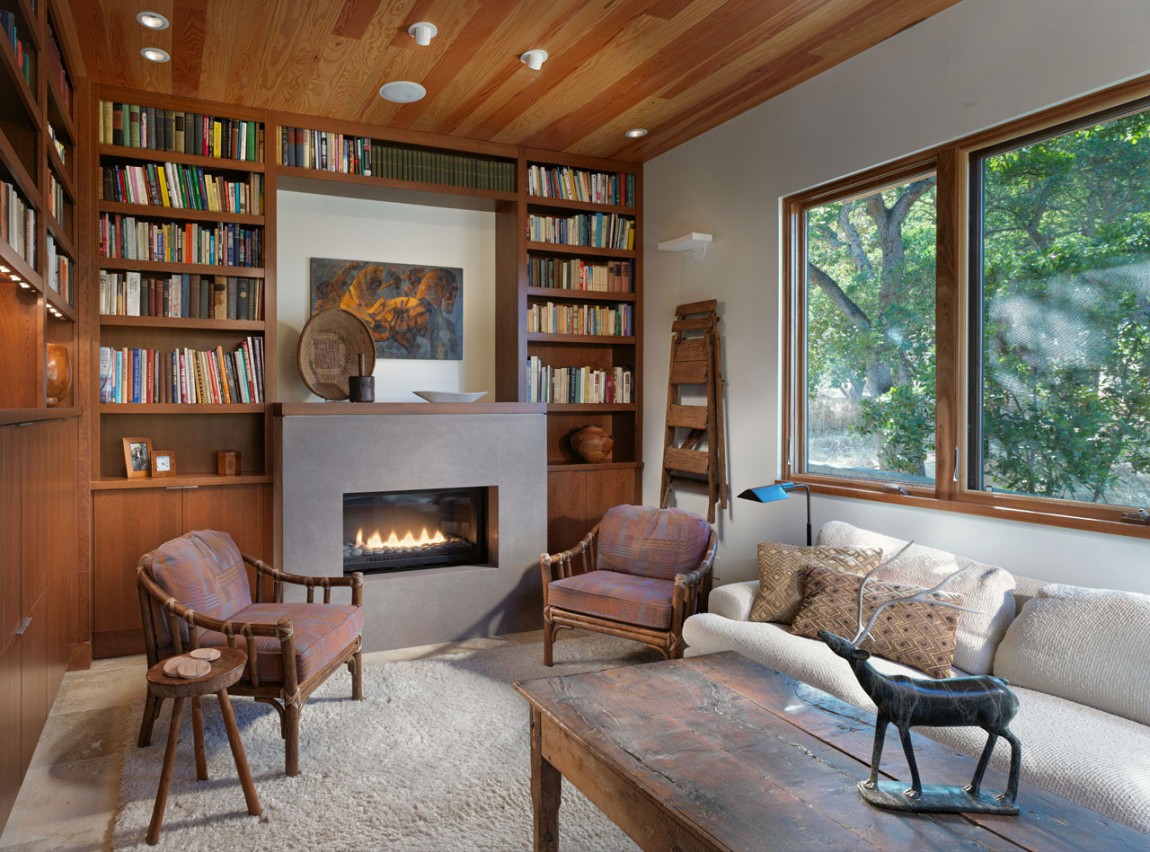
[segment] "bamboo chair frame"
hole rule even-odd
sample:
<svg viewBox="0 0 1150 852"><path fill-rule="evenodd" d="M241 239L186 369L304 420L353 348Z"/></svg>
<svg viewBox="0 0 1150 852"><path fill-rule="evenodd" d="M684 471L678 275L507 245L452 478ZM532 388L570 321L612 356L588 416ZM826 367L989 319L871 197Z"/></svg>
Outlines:
<svg viewBox="0 0 1150 852"><path fill-rule="evenodd" d="M562 608L549 604L549 586L551 582L597 570L597 542L600 528L597 524L580 542L571 549L555 554L543 554L540 558L543 588L544 652L544 666L553 665L553 643L556 632L563 628L577 628L641 642L656 649L668 659L680 659L683 653L682 624L688 616L705 611L713 579L712 569L717 549L717 535L712 527L704 553L697 567L689 573L675 575L671 622L666 630L631 624Z"/></svg>
<svg viewBox="0 0 1150 852"><path fill-rule="evenodd" d="M342 665L346 664L352 676L352 700L363 700L362 669L362 635L358 636L324 667L302 681L298 678L292 620L286 616L273 625L219 620L194 611L173 598L155 580L151 552L143 557L137 567L137 581L149 668L161 660L152 602L157 602L165 618L177 655L199 647L198 627L226 635L228 647L237 648L237 637L245 637L245 647L250 648L255 637L273 637L279 640L282 657L283 682L261 682L255 653L249 653L243 678L229 688L229 694L248 696L273 707L280 716L281 735L285 742L285 773L290 776L299 775L299 722L302 709L311 693ZM306 587L306 604L315 604L315 588L323 589L323 604L331 604L332 588L350 588L352 605L362 607L363 573L334 577L313 577L292 574L278 570L260 560L241 554L244 562L255 571L253 603L283 603L284 586L289 583ZM160 713L163 699L148 693L138 741L139 748L150 745L153 726ZM269 584L271 599L265 600ZM183 636L186 625L188 641Z"/></svg>

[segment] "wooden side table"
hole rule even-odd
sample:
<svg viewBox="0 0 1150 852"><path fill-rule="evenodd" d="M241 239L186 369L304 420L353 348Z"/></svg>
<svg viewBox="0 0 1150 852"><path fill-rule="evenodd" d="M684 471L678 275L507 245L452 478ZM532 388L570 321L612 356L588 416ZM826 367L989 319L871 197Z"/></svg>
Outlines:
<svg viewBox="0 0 1150 852"><path fill-rule="evenodd" d="M147 673L149 695L158 699L173 698L172 712L159 787L147 836L147 844L154 845L158 842L168 795L185 699L191 698L197 780L207 780L207 772L200 702L202 696L214 693L218 698L228 738L244 794L249 815L261 815L262 809L252 779L228 694L226 689L241 678L247 661L247 654L237 648L220 648L221 656L211 663L211 671L202 678L188 679L167 676L163 669L165 661L158 662Z"/></svg>

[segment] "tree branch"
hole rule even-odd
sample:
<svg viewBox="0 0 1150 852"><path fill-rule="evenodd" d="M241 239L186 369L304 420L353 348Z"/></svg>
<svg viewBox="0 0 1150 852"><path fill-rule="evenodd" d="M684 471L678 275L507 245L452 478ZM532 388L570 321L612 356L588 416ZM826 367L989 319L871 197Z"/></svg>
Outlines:
<svg viewBox="0 0 1150 852"><path fill-rule="evenodd" d="M831 300L854 326L860 329L869 331L871 323L864 311L848 296L831 276L808 260L807 267L808 280L814 282Z"/></svg>

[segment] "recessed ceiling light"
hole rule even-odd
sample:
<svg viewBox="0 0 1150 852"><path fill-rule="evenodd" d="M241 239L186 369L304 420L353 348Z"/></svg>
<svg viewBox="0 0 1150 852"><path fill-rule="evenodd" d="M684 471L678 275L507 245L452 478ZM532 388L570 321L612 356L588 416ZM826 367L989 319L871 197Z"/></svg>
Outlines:
<svg viewBox="0 0 1150 852"><path fill-rule="evenodd" d="M135 16L138 23L147 28L153 30L163 30L169 28L169 20L163 15L159 13L151 11L141 11Z"/></svg>
<svg viewBox="0 0 1150 852"><path fill-rule="evenodd" d="M643 128L634 128L625 132L625 136L629 138L641 138L647 135L648 131Z"/></svg>
<svg viewBox="0 0 1150 852"><path fill-rule="evenodd" d="M543 63L548 59L548 55L547 51L540 49L532 49L527 51L520 56L521 61L528 66L531 70L538 71L542 68Z"/></svg>
<svg viewBox="0 0 1150 852"><path fill-rule="evenodd" d="M426 21L413 24L406 30L415 40L418 46L428 46L433 38L437 35L438 31L436 25Z"/></svg>
<svg viewBox="0 0 1150 852"><path fill-rule="evenodd" d="M380 96L389 101L397 103L408 103L420 100L426 96L426 89L418 83L407 81L397 81L383 85L379 90Z"/></svg>
<svg viewBox="0 0 1150 852"><path fill-rule="evenodd" d="M150 61L158 63L164 63L170 61L170 57L169 53L159 48L151 47L144 47L140 52L143 57Z"/></svg>

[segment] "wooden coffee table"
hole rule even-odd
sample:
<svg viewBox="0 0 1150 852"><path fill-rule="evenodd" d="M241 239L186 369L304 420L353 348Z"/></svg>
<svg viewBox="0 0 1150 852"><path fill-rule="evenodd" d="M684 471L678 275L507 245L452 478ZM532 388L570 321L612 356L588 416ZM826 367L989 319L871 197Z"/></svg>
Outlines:
<svg viewBox="0 0 1150 852"><path fill-rule="evenodd" d="M878 809L860 800L856 784L869 775L874 716L732 652L520 683L515 687L530 703L535 849L558 849L561 777L566 777L644 849L714 850L737 849L932 849L956 847L1093 850L1147 848L1150 837L1023 781L1018 794L1019 816L964 814L911 814ZM964 784L971 778L975 761L915 733L917 763L929 783ZM900 748L885 751L882 774L892 778L910 778ZM990 769L982 789L997 792L1005 788L1005 773Z"/></svg>

